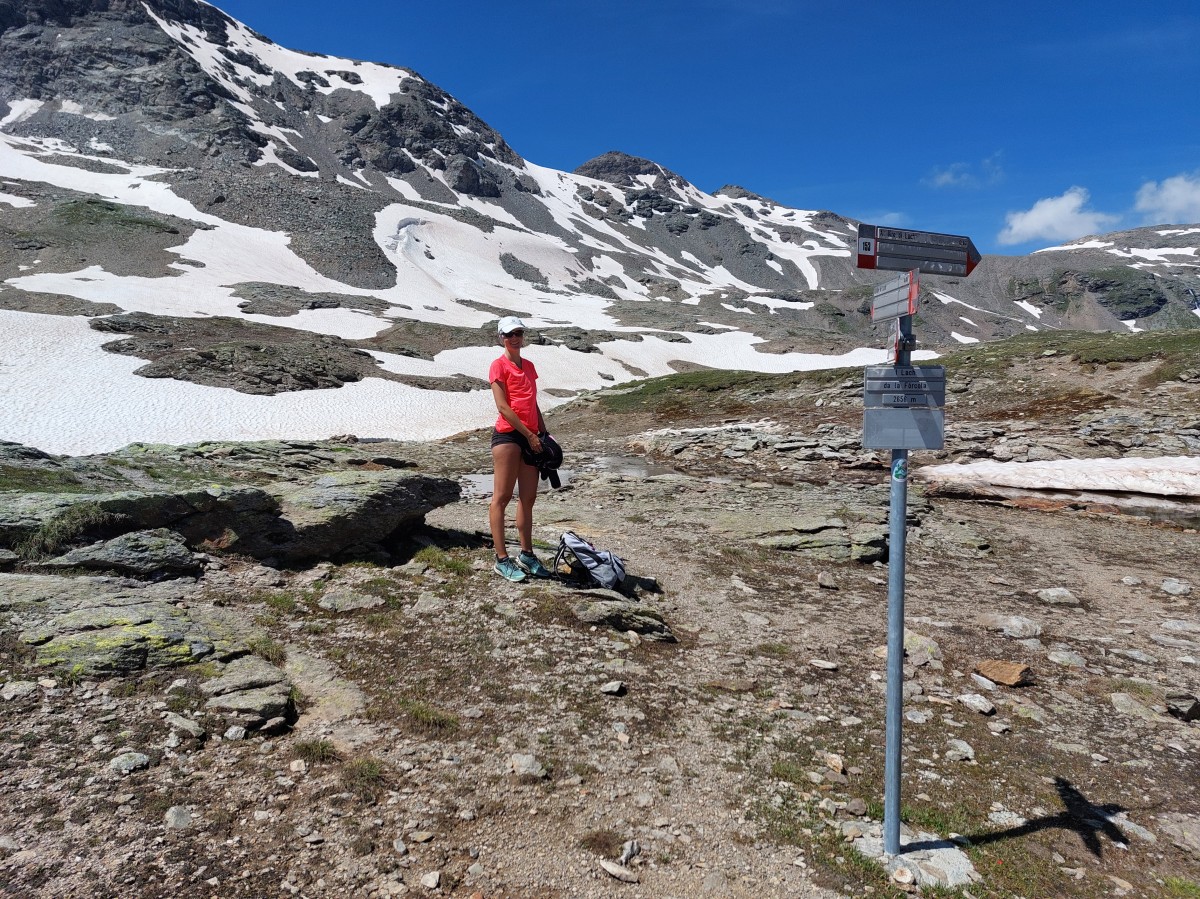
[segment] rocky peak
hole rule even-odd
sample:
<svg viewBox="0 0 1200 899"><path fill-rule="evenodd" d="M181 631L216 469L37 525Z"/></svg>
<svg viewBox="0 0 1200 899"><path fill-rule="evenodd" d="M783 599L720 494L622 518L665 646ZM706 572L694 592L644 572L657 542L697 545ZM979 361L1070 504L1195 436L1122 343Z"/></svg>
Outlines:
<svg viewBox="0 0 1200 899"><path fill-rule="evenodd" d="M717 196L725 196L737 200L751 200L772 205L782 205L775 201L755 193L737 185L725 185L713 193Z"/></svg>
<svg viewBox="0 0 1200 899"><path fill-rule="evenodd" d="M21 102L20 119L8 128L20 134L23 126L79 145L79 128L91 128L90 138L159 164L200 163L194 153L241 162L279 164L300 174L352 175L370 167L401 176L420 165L439 170L455 159L495 159L517 166L521 161L499 134L453 98L409 69L286 50L207 4L191 0L49 0L0 0L0 115L8 115ZM186 146L139 129L148 122L170 122ZM82 120L98 123L122 120L124 135L107 134ZM467 190L477 182L485 195L496 191L486 178L466 177Z"/></svg>
<svg viewBox="0 0 1200 899"><path fill-rule="evenodd" d="M638 177L649 175L654 177L653 187L660 190L666 189L673 185L680 187L687 186L686 180L655 162L618 151L609 151L584 163L575 170L575 174L597 179L622 187L645 187L647 183Z"/></svg>

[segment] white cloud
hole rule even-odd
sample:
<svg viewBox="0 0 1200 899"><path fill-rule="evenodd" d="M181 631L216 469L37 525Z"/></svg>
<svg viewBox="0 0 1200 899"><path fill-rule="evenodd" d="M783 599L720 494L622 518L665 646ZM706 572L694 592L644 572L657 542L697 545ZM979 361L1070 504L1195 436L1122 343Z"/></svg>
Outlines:
<svg viewBox="0 0 1200 899"><path fill-rule="evenodd" d="M1192 174L1181 174L1159 182L1149 181L1143 184L1138 191L1136 199L1136 210L1143 214L1145 224L1179 224L1200 222L1200 171Z"/></svg>
<svg viewBox="0 0 1200 899"><path fill-rule="evenodd" d="M1062 196L1039 199L1029 210L1007 213L1006 226L996 238L1000 244L1017 244L1038 239L1064 241L1100 232L1116 224L1118 217L1085 208L1090 198L1089 192L1084 188L1076 186L1069 188Z"/></svg>
<svg viewBox="0 0 1200 899"><path fill-rule="evenodd" d="M934 188L973 187L977 182L966 163L959 162L940 168L936 168L921 182L925 185Z"/></svg>
<svg viewBox="0 0 1200 899"><path fill-rule="evenodd" d="M1004 176L1002 164L1002 151L997 151L974 166L965 162L955 162L943 167L935 167L921 182L924 186L936 189L952 188L965 189L977 189L1000 182Z"/></svg>

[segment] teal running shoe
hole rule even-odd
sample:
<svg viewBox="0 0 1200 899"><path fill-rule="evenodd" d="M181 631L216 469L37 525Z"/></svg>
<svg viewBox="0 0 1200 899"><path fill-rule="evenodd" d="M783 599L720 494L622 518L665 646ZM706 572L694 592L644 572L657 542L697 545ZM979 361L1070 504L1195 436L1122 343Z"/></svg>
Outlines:
<svg viewBox="0 0 1200 899"><path fill-rule="evenodd" d="M534 553L522 551L518 558L517 564L532 577L539 578L551 578L552 574L543 564Z"/></svg>
<svg viewBox="0 0 1200 899"><path fill-rule="evenodd" d="M527 576L525 571L510 557L506 557L503 559L497 559L494 567L494 571L507 580L514 582L520 582L525 580Z"/></svg>

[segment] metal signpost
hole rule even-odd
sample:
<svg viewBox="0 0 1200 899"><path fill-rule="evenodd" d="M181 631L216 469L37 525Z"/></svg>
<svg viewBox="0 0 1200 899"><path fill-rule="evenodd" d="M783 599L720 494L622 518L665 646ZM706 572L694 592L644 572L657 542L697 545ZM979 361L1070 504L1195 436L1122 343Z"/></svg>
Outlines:
<svg viewBox="0 0 1200 899"><path fill-rule="evenodd" d="M913 366L910 354L916 343L912 330L921 273L966 276L982 258L968 237L861 225L858 232L858 268L900 270L905 273L875 288L871 317L873 322L896 320L896 337L892 365L866 367L864 374L864 449L891 449L889 548L884 834L884 851L892 856L900 853L902 704L904 636L904 595L908 453L910 449L942 449L944 442L945 373L943 366Z"/></svg>

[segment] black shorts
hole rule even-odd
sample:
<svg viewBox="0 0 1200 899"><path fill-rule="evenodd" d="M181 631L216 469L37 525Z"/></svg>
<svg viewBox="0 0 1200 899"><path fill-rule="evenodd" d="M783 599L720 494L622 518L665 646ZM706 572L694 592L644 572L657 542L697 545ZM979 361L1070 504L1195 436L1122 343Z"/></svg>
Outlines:
<svg viewBox="0 0 1200 899"><path fill-rule="evenodd" d="M523 454L527 453L532 455L532 450L526 438L518 431L501 432L494 429L491 439L491 447L510 443L518 445L521 449Z"/></svg>

